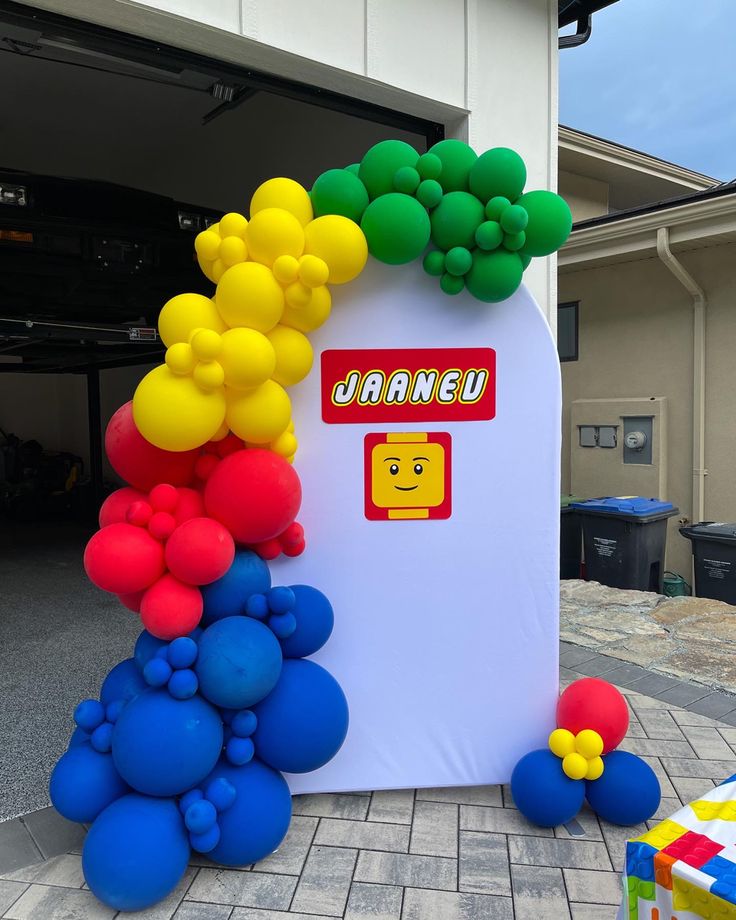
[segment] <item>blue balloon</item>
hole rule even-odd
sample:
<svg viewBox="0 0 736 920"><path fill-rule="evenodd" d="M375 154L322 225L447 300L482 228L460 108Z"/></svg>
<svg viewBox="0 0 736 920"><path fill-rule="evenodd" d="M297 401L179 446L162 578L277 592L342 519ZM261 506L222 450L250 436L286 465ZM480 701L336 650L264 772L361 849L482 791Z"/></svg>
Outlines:
<svg viewBox="0 0 736 920"><path fill-rule="evenodd" d="M296 630L289 636L280 640L283 653L285 658L300 658L314 654L327 642L332 632L334 624L334 616L333 609L327 597L315 588L305 585L290 586L296 598L296 605L290 610L297 622Z"/></svg>
<svg viewBox="0 0 736 920"><path fill-rule="evenodd" d="M247 708L265 697L275 686L281 672L282 654L280 645L270 629L256 620L240 616L234 616L216 621L203 632L199 644L199 653L195 667L200 693L211 702L223 708L240 709Z"/></svg>
<svg viewBox="0 0 736 920"><path fill-rule="evenodd" d="M198 695L182 701L174 698L165 690L148 689L127 705L115 724L112 739L112 755L117 770L127 783L137 791L148 795L167 796L180 794L197 785L210 773L217 761L223 745L223 723L217 711Z"/></svg>
<svg viewBox="0 0 736 920"><path fill-rule="evenodd" d="M255 553L249 550L238 550L230 568L224 576L216 581L200 588L203 600L203 611L202 624L207 625L224 618L244 614L246 601L252 594L262 594L269 590L271 583L270 572L266 563Z"/></svg>
<svg viewBox="0 0 736 920"><path fill-rule="evenodd" d="M642 823L653 816L660 804L661 792L659 781L651 767L639 757L626 751L615 750L603 757L604 771L600 779L586 783L586 796L589 804L593 811L605 820L613 824L628 826Z"/></svg>
<svg viewBox="0 0 736 920"><path fill-rule="evenodd" d="M91 823L110 804L131 790L120 776L109 753L100 753L93 749L89 742L80 742L64 753L55 766L50 779L49 791L51 802L59 813L69 820L82 823Z"/></svg>
<svg viewBox="0 0 736 920"><path fill-rule="evenodd" d="M339 750L347 734L349 717L347 701L337 681L324 669L312 661L301 659L285 659L279 680L271 694L253 708L257 718L257 726L253 738L257 757L276 770L297 773L312 771L327 763Z"/></svg>
<svg viewBox="0 0 736 920"><path fill-rule="evenodd" d="M136 641L134 649L134 660L142 672L148 661L155 657L160 648L168 647L168 642L160 639L154 636L147 631L143 630Z"/></svg>
<svg viewBox="0 0 736 920"><path fill-rule="evenodd" d="M585 792L585 785L583 781L570 779L563 772L561 759L546 749L539 749L526 754L517 764L512 774L511 789L514 801L519 811L532 823L542 827L553 827L568 822L577 815L583 803Z"/></svg>
<svg viewBox="0 0 736 920"><path fill-rule="evenodd" d="M221 834L219 842L207 855L214 861L229 866L243 866L259 861L274 851L280 844L287 832L291 817L291 795L286 782L281 774L254 759L244 766L234 766L220 760L209 780L224 778L230 782L236 791L234 803L217 816Z"/></svg>
<svg viewBox="0 0 736 920"><path fill-rule="evenodd" d="M90 738L90 733L86 731L80 726L76 726L70 738L68 745L69 748L77 746L89 740Z"/></svg>
<svg viewBox="0 0 736 920"><path fill-rule="evenodd" d="M182 816L174 800L152 798L136 794L129 794L115 802L102 812L89 830L83 847L82 864L85 880L98 899L115 910L134 911L147 908L169 895L183 877L190 855L190 847Z"/></svg>
<svg viewBox="0 0 736 920"><path fill-rule="evenodd" d="M122 661L111 670L103 681L100 693L100 701L106 705L117 700L130 700L146 689L147 685L134 658L130 658Z"/></svg>

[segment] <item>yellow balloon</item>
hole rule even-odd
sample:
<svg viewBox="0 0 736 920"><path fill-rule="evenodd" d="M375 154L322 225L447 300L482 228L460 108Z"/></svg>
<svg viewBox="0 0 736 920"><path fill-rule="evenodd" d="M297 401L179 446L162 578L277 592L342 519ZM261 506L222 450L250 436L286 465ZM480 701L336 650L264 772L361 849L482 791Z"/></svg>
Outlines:
<svg viewBox="0 0 736 920"><path fill-rule="evenodd" d="M300 281L295 281L286 288L285 293L285 300L287 305L296 309L303 309L310 303L312 296L312 290Z"/></svg>
<svg viewBox="0 0 736 920"><path fill-rule="evenodd" d="M219 257L212 263L211 272L212 277L217 284L228 267Z"/></svg>
<svg viewBox="0 0 736 920"><path fill-rule="evenodd" d="M286 255L281 255L274 261L273 268L274 275L281 284L289 284L297 280L299 273L299 262L294 256Z"/></svg>
<svg viewBox="0 0 736 920"><path fill-rule="evenodd" d="M297 218L288 211L281 208L272 207L261 210L251 218L246 231L246 240L250 257L254 260L270 267L281 256L290 255L297 259L304 252L304 231Z"/></svg>
<svg viewBox="0 0 736 920"><path fill-rule="evenodd" d="M133 397L133 415L136 426L145 439L156 446L169 451L184 451L194 449L206 443L220 428L225 417L226 403L222 387L205 393L190 376L174 375L164 363L150 371L139 384Z"/></svg>
<svg viewBox="0 0 736 920"><path fill-rule="evenodd" d="M244 238L248 222L246 218L241 214L236 212L229 212L220 219L218 226L218 234L223 238L234 236Z"/></svg>
<svg viewBox="0 0 736 920"><path fill-rule="evenodd" d="M301 308L295 308L287 303L281 321L283 325L287 325L305 333L312 331L322 326L329 316L331 311L331 294L326 285L312 290L312 295L308 305Z"/></svg>
<svg viewBox="0 0 736 920"><path fill-rule="evenodd" d="M563 772L571 779L580 780L585 777L588 770L588 761L581 755L577 753L570 753L564 757L562 764Z"/></svg>
<svg viewBox="0 0 736 920"><path fill-rule="evenodd" d="M182 342L178 342L170 346L167 350L165 356L165 362L172 373L180 375L186 375L192 373L196 365L197 359L190 345Z"/></svg>
<svg viewBox="0 0 736 920"><path fill-rule="evenodd" d="M275 368L271 376L279 384L284 387L288 387L298 383L306 377L311 369L313 362L313 350L311 344L304 334L293 328L283 325L278 325L268 333L268 338L272 345L275 353Z"/></svg>
<svg viewBox="0 0 736 920"><path fill-rule="evenodd" d="M227 390L227 401L226 420L231 430L239 437L248 442L259 445L267 444L277 439L286 429L291 416L291 403L285 390L272 380L268 380L260 386L252 390L245 391Z"/></svg>
<svg viewBox="0 0 736 920"><path fill-rule="evenodd" d="M230 430L226 422L224 420L222 424L216 433L212 436L210 440L215 442L223 440L230 432Z"/></svg>
<svg viewBox="0 0 736 920"><path fill-rule="evenodd" d="M293 457L297 449L298 445L297 440L291 432L286 431L269 445L271 450L285 458Z"/></svg>
<svg viewBox="0 0 736 920"><path fill-rule="evenodd" d="M280 177L267 180L255 192L250 203L250 213L252 218L258 212L267 208L281 208L291 213L304 226L313 219L313 211L310 197L307 191L298 183L292 179Z"/></svg>
<svg viewBox="0 0 736 920"><path fill-rule="evenodd" d="M229 268L224 274L218 284L216 296L217 309L225 322L231 327L246 326L263 333L270 331L280 320L284 307L284 293L269 268L257 262L245 262Z"/></svg>
<svg viewBox="0 0 736 920"><path fill-rule="evenodd" d="M212 361L219 355L222 343L221 336L217 333L210 329L204 328L198 328L190 335L190 344L192 349L198 360L205 361Z"/></svg>
<svg viewBox="0 0 736 920"><path fill-rule="evenodd" d="M603 773L605 767L604 762L600 756L597 756L588 761L588 768L584 779L592 781L599 779Z"/></svg>
<svg viewBox="0 0 736 920"><path fill-rule="evenodd" d="M193 372L193 378L196 384L203 390L214 390L218 388L222 388L224 384L224 372L221 365L216 361L205 361L197 364Z"/></svg>
<svg viewBox="0 0 736 920"><path fill-rule="evenodd" d="M351 220L341 215L324 215L310 222L305 229L305 252L317 256L325 261L329 268L329 282L336 284L349 282L359 275L366 263L368 255L368 249L365 237L359 226Z"/></svg>
<svg viewBox="0 0 736 920"><path fill-rule="evenodd" d="M215 232L211 229L207 229L196 235L194 243L195 251L199 257L205 261L210 262L217 258L221 239L219 233Z"/></svg>
<svg viewBox="0 0 736 920"><path fill-rule="evenodd" d="M218 333L223 332L227 328L212 300L202 295L193 293L184 293L171 298L163 307L159 315L158 324L159 333L164 344L168 347L178 342L187 343L193 330L199 328L210 329Z"/></svg>
<svg viewBox="0 0 736 920"><path fill-rule="evenodd" d="M600 756L603 752L604 744L600 734L591 729L586 729L579 732L575 737L575 748L577 752L589 760Z"/></svg>
<svg viewBox="0 0 736 920"><path fill-rule="evenodd" d="M198 254L196 257L200 269L207 279L216 284L215 278L212 272L212 262L205 260Z"/></svg>
<svg viewBox="0 0 736 920"><path fill-rule="evenodd" d="M299 279L305 285L311 288L317 287L327 283L329 276L329 268L326 262L322 259L314 255L307 254L302 256L299 262Z"/></svg>
<svg viewBox="0 0 736 920"><path fill-rule="evenodd" d="M246 261L248 257L248 252L245 241L239 236L232 235L224 238L220 243L218 253L221 260L227 267Z"/></svg>
<svg viewBox="0 0 736 920"><path fill-rule="evenodd" d="M548 743L550 750L558 757L563 758L575 751L575 736L569 731L565 729L556 729L549 735Z"/></svg>
<svg viewBox="0 0 736 920"><path fill-rule="evenodd" d="M276 357L273 346L267 337L254 329L244 328L234 328L223 334L221 338L222 347L218 360L224 370L226 386L238 389L250 389L262 384L273 375L276 365Z"/></svg>

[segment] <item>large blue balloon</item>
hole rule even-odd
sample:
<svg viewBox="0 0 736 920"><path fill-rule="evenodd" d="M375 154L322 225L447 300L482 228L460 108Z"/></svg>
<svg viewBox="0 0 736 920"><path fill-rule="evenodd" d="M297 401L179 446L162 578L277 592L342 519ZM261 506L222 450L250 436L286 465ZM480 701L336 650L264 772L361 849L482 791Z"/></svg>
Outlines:
<svg viewBox="0 0 736 920"><path fill-rule="evenodd" d="M236 797L233 805L217 816L221 834L219 842L215 848L207 854L210 859L228 866L243 866L263 859L278 847L286 834L291 818L291 794L284 778L277 772L256 760L242 766L233 766L223 760L219 763L207 781L223 777L236 788Z"/></svg>
<svg viewBox="0 0 736 920"><path fill-rule="evenodd" d="M199 784L216 764L223 745L223 723L217 711L198 695L184 700L175 699L165 690L149 689L126 705L115 724L112 737L112 756L119 773L133 789L148 795L167 796L180 794Z"/></svg>
<svg viewBox="0 0 736 920"><path fill-rule="evenodd" d="M144 629L137 638L134 649L134 659L141 672L149 660L155 656L159 649L169 643L154 636Z"/></svg>
<svg viewBox="0 0 736 920"><path fill-rule="evenodd" d="M552 827L568 822L577 815L583 803L585 792L585 785L583 781L570 779L563 772L561 759L545 748L530 752L519 761L513 771L511 781L511 789L514 801L519 811L532 823L544 827Z"/></svg>
<svg viewBox="0 0 736 920"><path fill-rule="evenodd" d="M71 747L59 760L55 766L50 779L49 791L51 802L59 813L69 820L82 823L91 823L110 804L131 790L121 777L115 767L110 754L96 752L89 743L84 741Z"/></svg>
<svg viewBox="0 0 736 920"><path fill-rule="evenodd" d="M286 659L277 685L269 696L253 708L258 721L253 739L257 756L275 769L285 772L299 773L312 771L327 763L339 750L347 733L349 717L347 701L337 681L324 669L312 661L301 659Z"/></svg>
<svg viewBox="0 0 736 920"><path fill-rule="evenodd" d="M281 647L270 628L249 617L235 616L216 621L203 632L199 644L199 652L195 667L201 693L209 701L222 708L237 709L247 708L265 697L274 687L281 671L282 661Z"/></svg>
<svg viewBox="0 0 736 920"><path fill-rule="evenodd" d="M129 701L146 689L147 685L134 658L124 660L111 669L101 685L100 700L105 705L117 700Z"/></svg>
<svg viewBox="0 0 736 920"><path fill-rule="evenodd" d="M97 819L89 830L83 847L82 864L85 880L98 899L116 910L133 911L145 909L169 895L184 875L190 855L190 848L182 816L174 800L152 798L136 794L129 794L110 805Z"/></svg>
<svg viewBox="0 0 736 920"><path fill-rule="evenodd" d="M600 779L586 783L586 797L593 811L608 822L619 825L630 826L644 822L653 816L660 804L661 792L659 782L652 768L639 757L629 752L617 750L603 756L604 771Z"/></svg>
<svg viewBox="0 0 736 920"><path fill-rule="evenodd" d="M304 585L292 585L291 589L296 597L296 605L291 611L297 622L296 630L288 637L280 640L284 658L301 658L313 654L323 646L331 635L334 624L334 615L332 607L326 596L313 587Z"/></svg>
<svg viewBox="0 0 736 920"><path fill-rule="evenodd" d="M267 564L255 553L249 550L238 550L230 569L223 577L212 583L201 587L204 609L201 625L205 626L223 618L244 614L246 601L253 594L266 592L271 586L271 577Z"/></svg>

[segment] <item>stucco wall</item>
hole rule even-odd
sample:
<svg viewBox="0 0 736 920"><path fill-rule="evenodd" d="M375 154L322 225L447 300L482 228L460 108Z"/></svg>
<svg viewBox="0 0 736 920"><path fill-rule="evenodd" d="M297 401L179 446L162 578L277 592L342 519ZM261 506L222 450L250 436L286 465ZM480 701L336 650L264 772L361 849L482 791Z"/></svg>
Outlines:
<svg viewBox="0 0 736 920"><path fill-rule="evenodd" d="M560 170L558 176L559 192L566 200L571 209L574 223L607 214L609 209L609 187L608 183L588 177Z"/></svg>

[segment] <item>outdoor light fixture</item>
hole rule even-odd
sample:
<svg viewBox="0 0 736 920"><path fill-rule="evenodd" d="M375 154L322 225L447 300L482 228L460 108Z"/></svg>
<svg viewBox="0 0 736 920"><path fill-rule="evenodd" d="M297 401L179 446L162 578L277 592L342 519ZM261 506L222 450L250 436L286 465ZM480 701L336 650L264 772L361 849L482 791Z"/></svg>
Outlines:
<svg viewBox="0 0 736 920"><path fill-rule="evenodd" d="M0 204L22 207L26 206L28 202L27 188L23 186L18 185L0 184Z"/></svg>

